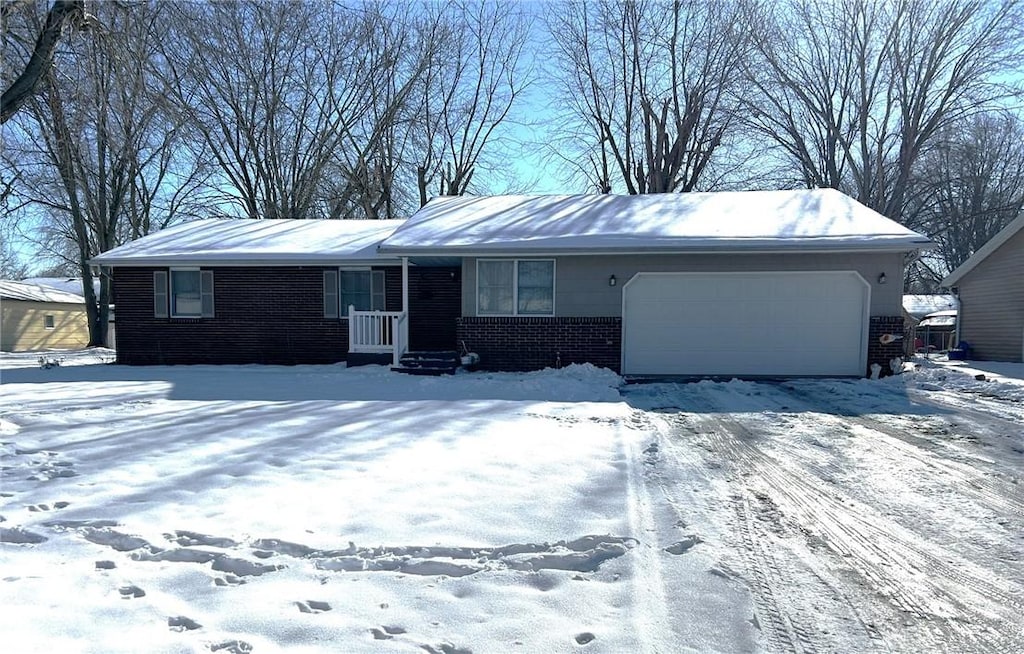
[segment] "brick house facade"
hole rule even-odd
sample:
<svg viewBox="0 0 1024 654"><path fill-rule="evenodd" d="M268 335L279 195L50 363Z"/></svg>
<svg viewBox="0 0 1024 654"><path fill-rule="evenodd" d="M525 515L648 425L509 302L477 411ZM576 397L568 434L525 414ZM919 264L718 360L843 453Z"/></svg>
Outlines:
<svg viewBox="0 0 1024 654"><path fill-rule="evenodd" d="M155 267L118 267L113 270L113 287L118 320L117 363L132 365L187 364L330 364L348 360L348 322L345 317L324 318L323 275L328 266L276 266L272 267L213 267L214 317L194 318L155 317L153 272L169 270ZM459 288L454 269L409 269L410 313L419 316L410 332L411 346L426 349L455 349L455 320L458 310ZM401 311L402 295L401 268L392 266L375 268L385 271L385 311Z"/></svg>

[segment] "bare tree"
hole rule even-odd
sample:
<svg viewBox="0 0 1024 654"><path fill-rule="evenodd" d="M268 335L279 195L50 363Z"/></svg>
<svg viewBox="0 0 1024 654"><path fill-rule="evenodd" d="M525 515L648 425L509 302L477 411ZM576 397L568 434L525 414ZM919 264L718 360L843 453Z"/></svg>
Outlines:
<svg viewBox="0 0 1024 654"><path fill-rule="evenodd" d="M45 19L31 48L21 73L11 80L0 96L0 124L5 123L34 95L38 92L51 68L56 50L66 26L70 25L77 28L87 25L91 20L85 9L85 0L56 0L47 12ZM15 12L31 4L31 0L5 0L0 6L0 25L5 41L9 38L7 27ZM10 56L10 49L5 47L6 54Z"/></svg>
<svg viewBox="0 0 1024 654"><path fill-rule="evenodd" d="M360 47L371 53L370 59L384 63L389 67L388 74L370 75L367 80L367 110L357 117L343 140L342 147L336 149L325 181L328 218L395 218L410 215L418 206L415 201L415 183L410 172L419 126L417 107L424 72L431 61L438 42L438 21L427 13L410 13L406 5L399 3L366 6L364 20L373 28L365 30Z"/></svg>
<svg viewBox="0 0 1024 654"><path fill-rule="evenodd" d="M532 68L524 56L524 48L530 36L531 18L523 5L495 0L454 0L439 6L432 27L435 47L430 50L431 58L423 72L418 113L418 139L422 146L422 153L416 165L416 178L420 207L427 202L429 190L436 182L439 195L462 195L470 188L475 172L482 167L489 167L486 152L492 147L518 98L533 78Z"/></svg>
<svg viewBox="0 0 1024 654"><path fill-rule="evenodd" d="M758 55L746 69L757 94L745 98L750 125L777 146L795 174L793 182L806 186L839 188L884 214L915 227L916 218L906 212L913 204L915 164L943 129L1004 100L1015 91L1001 83L1002 76L1018 71L1024 58L1020 1L954 0L938 3L921 0L851 0L843 3L824 0L793 0L783 4L762 4L747 15L748 30L754 35Z"/></svg>
<svg viewBox="0 0 1024 654"><path fill-rule="evenodd" d="M924 259L922 269L925 282L934 285L987 242L1024 209L1024 124L1019 116L1011 114L989 114L971 118L941 130L935 146L922 155L915 180L921 205L915 212L921 217L921 222L938 247Z"/></svg>
<svg viewBox="0 0 1024 654"><path fill-rule="evenodd" d="M391 43L397 49L376 47L383 26L379 14L372 5L352 7L339 3L234 2L173 5L178 30L162 51L169 68L168 91L190 118L190 128L209 151L218 168L217 186L225 190L222 200L234 206L224 212L254 218L324 218L329 175L339 171L335 164L338 153L351 147L354 138L360 148L358 125L365 115L375 110L373 89L397 72L404 43ZM400 102L401 91L393 96Z"/></svg>
<svg viewBox="0 0 1024 654"><path fill-rule="evenodd" d="M576 144L569 156L597 189L607 193L616 184L622 184L629 194L689 191L705 187L710 169L724 142L731 138L736 127L738 102L744 85L743 66L749 47L746 35L737 28L739 3L672 0L601 0L597 2L571 2L561 6L549 27L558 49L561 64L562 100L568 115L567 127Z"/></svg>
<svg viewBox="0 0 1024 654"><path fill-rule="evenodd" d="M104 344L110 295L109 280L103 279L96 297L89 260L94 256L178 218L183 199L196 184L196 170L180 157L176 116L163 100L152 70L154 47L162 39L159 4L106 4L98 7L104 28L85 38L69 38L63 61L47 74L45 88L27 103L24 117L19 115L11 132L16 136L5 155L5 167L12 166L15 192L32 221L38 244L59 260L63 259L82 279L90 327L90 345Z"/></svg>

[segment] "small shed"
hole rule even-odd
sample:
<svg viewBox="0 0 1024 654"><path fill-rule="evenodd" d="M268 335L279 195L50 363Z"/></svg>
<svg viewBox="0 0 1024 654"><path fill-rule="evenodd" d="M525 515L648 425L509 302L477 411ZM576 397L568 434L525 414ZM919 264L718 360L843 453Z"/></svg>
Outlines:
<svg viewBox="0 0 1024 654"><path fill-rule="evenodd" d="M5 280L0 282L0 351L16 352L21 351L41 351L57 349L73 349L85 347L89 344L88 322L84 298L80 295L36 284Z"/></svg>
<svg viewBox="0 0 1024 654"><path fill-rule="evenodd" d="M954 294L905 294L902 301L906 336L907 356L917 351L925 352L947 350L955 346L955 323L960 301Z"/></svg>

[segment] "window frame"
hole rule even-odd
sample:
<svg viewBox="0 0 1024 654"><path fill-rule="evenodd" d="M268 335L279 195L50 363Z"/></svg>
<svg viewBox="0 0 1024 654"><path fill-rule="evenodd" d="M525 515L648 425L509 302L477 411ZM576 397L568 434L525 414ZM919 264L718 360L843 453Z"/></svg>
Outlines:
<svg viewBox="0 0 1024 654"><path fill-rule="evenodd" d="M195 320L215 317L214 290L214 275L212 270L208 270L197 267L171 267L164 270L154 271L154 314L155 318L178 319L190 319ZM174 283L175 274L180 272L196 273L198 277L199 306L197 313L179 313L175 300Z"/></svg>
<svg viewBox="0 0 1024 654"><path fill-rule="evenodd" d="M344 299L344 274L363 273L369 274L370 278L369 283L370 308L366 309L355 308L356 311L387 311L386 271L375 269L371 267L339 267L337 271L337 290L339 313L340 318L347 318L349 314L349 304ZM380 288L379 294L374 292L374 279L379 278ZM379 308L375 308L374 301L379 298L380 304Z"/></svg>
<svg viewBox="0 0 1024 654"><path fill-rule="evenodd" d="M50 331L55 330L56 324L55 318L55 314L44 314L44 330Z"/></svg>
<svg viewBox="0 0 1024 654"><path fill-rule="evenodd" d="M556 305L555 301L557 280L557 263L555 258L480 258L476 260L475 301L476 315L480 317L550 317L556 315ZM551 262L551 312L539 313L535 312L525 313L519 311L519 266L520 262ZM480 268L481 264L492 262L513 262L512 279L512 313L480 312L480 295L481 281Z"/></svg>

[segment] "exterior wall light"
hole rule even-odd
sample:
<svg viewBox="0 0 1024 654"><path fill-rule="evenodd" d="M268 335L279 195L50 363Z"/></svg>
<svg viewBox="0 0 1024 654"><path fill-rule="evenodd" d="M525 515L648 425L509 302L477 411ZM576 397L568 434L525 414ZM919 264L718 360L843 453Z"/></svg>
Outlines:
<svg viewBox="0 0 1024 654"><path fill-rule="evenodd" d="M612 287L616 286L617 282L616 276L614 274L609 277L608 282L609 286Z"/></svg>
<svg viewBox="0 0 1024 654"><path fill-rule="evenodd" d="M886 275L883 271L882 273L880 273L877 279L878 284L885 284L887 280Z"/></svg>

